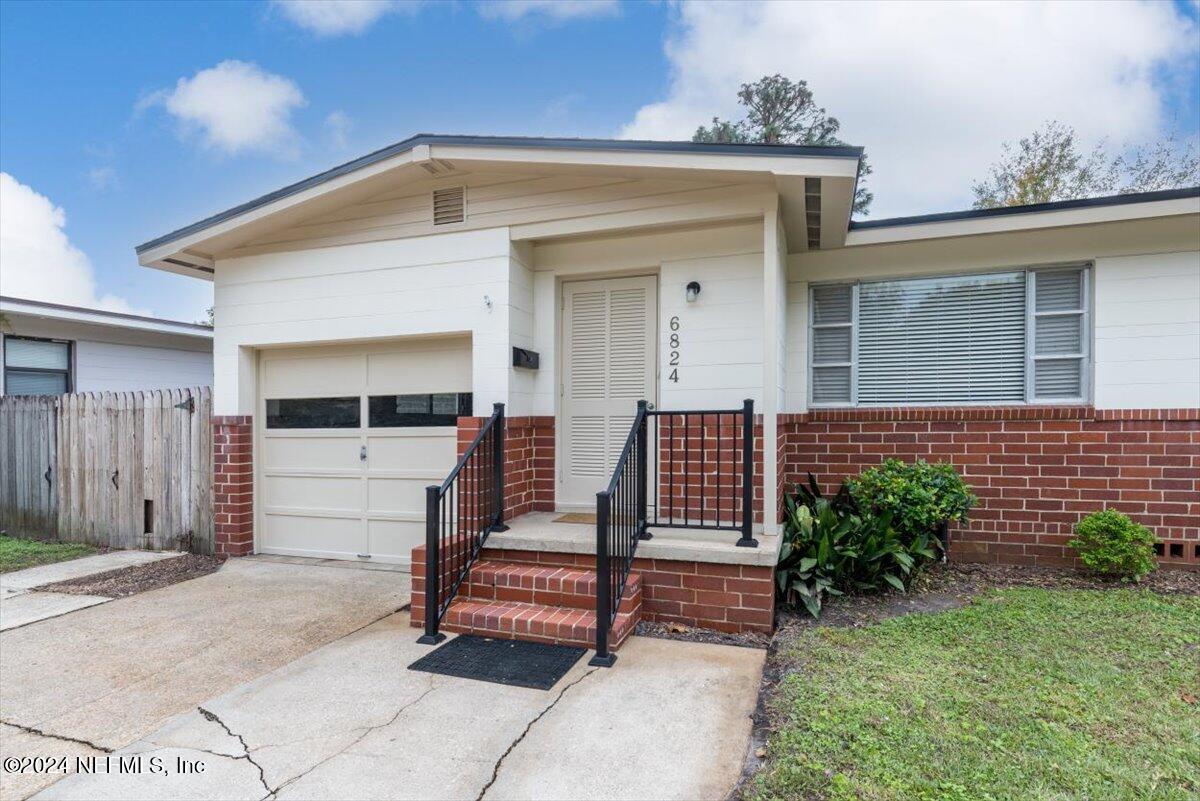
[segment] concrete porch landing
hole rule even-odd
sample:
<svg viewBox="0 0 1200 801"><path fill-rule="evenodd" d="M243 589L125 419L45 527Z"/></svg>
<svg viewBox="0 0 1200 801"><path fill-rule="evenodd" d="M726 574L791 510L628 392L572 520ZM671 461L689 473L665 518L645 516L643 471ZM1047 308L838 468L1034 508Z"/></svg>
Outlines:
<svg viewBox="0 0 1200 801"><path fill-rule="evenodd" d="M700 562L704 563L774 567L782 539L777 535L766 536L759 530L754 533L760 545L756 548L739 547L735 545L739 535L734 531L715 531L696 529L650 528L652 539L639 542L637 558ZM554 522L563 512L531 512L506 521L509 531L489 534L486 548L525 551L540 551L556 553L595 554L596 529L593 524Z"/></svg>

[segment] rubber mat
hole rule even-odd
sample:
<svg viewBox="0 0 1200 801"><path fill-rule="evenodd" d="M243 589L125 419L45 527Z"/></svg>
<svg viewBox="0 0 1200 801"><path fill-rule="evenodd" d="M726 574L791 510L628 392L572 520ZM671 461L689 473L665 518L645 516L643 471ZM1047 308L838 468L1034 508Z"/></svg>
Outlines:
<svg viewBox="0 0 1200 801"><path fill-rule="evenodd" d="M523 641L487 638L471 635L460 635L409 665L409 669L443 675L535 689L550 690L586 652L585 648Z"/></svg>

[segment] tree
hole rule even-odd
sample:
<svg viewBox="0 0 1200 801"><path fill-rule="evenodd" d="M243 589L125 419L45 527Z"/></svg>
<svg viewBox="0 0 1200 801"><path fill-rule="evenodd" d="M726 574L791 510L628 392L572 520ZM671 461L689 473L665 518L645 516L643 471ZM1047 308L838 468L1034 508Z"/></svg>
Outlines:
<svg viewBox="0 0 1200 801"><path fill-rule="evenodd" d="M197 322L200 324L210 327L214 327L214 311L215 307L211 306L205 310L205 319Z"/></svg>
<svg viewBox="0 0 1200 801"><path fill-rule="evenodd" d="M1056 121L1050 121L1015 144L1004 142L1000 160L991 166L989 178L972 184L975 208L982 209L1194 186L1200 184L1200 158L1194 144L1182 143L1174 134L1155 144L1128 148L1123 153L1109 154L1103 141L1084 153L1073 128Z"/></svg>
<svg viewBox="0 0 1200 801"><path fill-rule="evenodd" d="M794 144L834 146L847 144L837 136L841 124L836 118L828 115L825 108L816 106L806 81L793 81L781 75L764 76L756 82L742 84L738 97L739 102L746 110L744 119L734 122L714 117L710 127L700 126L692 137L693 142L730 143ZM866 215L873 196L864 183L871 170L864 155L860 160L853 212Z"/></svg>

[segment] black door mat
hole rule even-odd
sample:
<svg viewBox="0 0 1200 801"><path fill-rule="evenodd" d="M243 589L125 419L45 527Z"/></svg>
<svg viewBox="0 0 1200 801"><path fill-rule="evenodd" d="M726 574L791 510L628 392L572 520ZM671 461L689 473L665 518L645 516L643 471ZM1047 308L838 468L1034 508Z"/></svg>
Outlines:
<svg viewBox="0 0 1200 801"><path fill-rule="evenodd" d="M460 635L409 665L409 669L438 674L542 690L550 690L586 652L585 648L512 640L487 638L471 635Z"/></svg>

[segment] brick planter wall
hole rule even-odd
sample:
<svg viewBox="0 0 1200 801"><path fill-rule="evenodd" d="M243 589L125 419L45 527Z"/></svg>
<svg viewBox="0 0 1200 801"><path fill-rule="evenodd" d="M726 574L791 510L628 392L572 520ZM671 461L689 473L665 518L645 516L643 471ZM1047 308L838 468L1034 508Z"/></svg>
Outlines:
<svg viewBox="0 0 1200 801"><path fill-rule="evenodd" d="M240 556L250 554L253 548L253 493L252 418L248 416L213 416L213 498L215 549L218 556Z"/></svg>
<svg viewBox="0 0 1200 801"><path fill-rule="evenodd" d="M843 479L890 458L952 462L980 499L968 525L951 530L952 560L1033 564L1072 564L1075 559L1066 544L1077 521L1086 514L1108 506L1152 528L1164 545L1160 561L1166 565L1200 568L1200 409L1132 410L1097 410L1090 407L932 407L920 408L815 410L806 415L781 415L780 428L785 429L784 462L788 489L812 471L828 491Z"/></svg>

